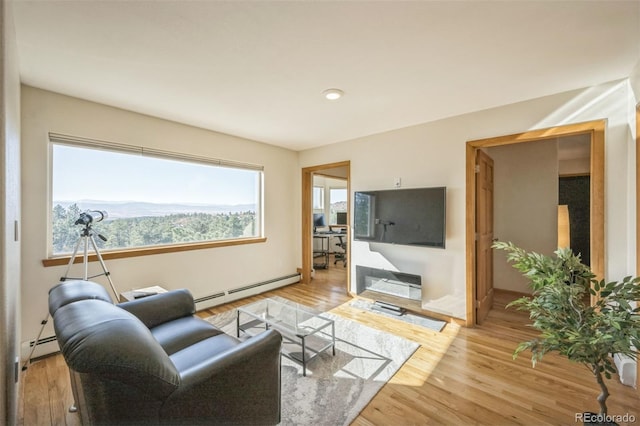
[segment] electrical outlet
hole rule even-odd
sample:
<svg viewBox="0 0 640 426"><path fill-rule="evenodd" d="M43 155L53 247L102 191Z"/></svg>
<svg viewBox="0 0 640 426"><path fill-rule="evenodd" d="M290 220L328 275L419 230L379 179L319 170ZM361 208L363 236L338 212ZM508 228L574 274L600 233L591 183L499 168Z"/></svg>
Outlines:
<svg viewBox="0 0 640 426"><path fill-rule="evenodd" d="M394 180L394 184L396 188L400 188L401 186L401 179L400 177L396 177Z"/></svg>

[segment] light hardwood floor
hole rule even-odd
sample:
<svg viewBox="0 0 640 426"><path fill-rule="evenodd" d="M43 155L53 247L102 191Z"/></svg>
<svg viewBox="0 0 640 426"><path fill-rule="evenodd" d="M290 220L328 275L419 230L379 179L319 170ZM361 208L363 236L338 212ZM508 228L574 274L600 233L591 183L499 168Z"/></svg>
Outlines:
<svg viewBox="0 0 640 426"><path fill-rule="evenodd" d="M526 327L527 318L524 314L504 308L512 296L499 293L486 323L476 328L465 328L451 323L440 333L351 307L344 285L344 269L341 266L318 272L310 285L295 284L271 292L200 312L200 316L205 317L260 298L276 295L343 316L362 323L419 342L421 346L393 378L374 398L352 425L442 425L575 424L575 412L598 411L596 382L588 370L556 356L548 356L533 370L527 355L512 361L512 353L517 343L536 335ZM79 425L77 416L66 411L72 401L67 370L61 355L55 355L35 362L23 373L21 382L20 425ZM610 384L609 414L632 414L640 424L640 399L635 390L612 379Z"/></svg>

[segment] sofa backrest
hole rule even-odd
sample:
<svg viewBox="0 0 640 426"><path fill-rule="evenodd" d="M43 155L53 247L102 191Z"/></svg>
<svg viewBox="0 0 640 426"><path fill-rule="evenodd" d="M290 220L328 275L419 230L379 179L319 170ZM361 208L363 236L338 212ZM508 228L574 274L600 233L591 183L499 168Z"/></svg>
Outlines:
<svg viewBox="0 0 640 426"><path fill-rule="evenodd" d="M165 398L178 387L180 380L178 372L168 356L146 326L132 314L102 299L84 299L65 304L54 311L54 327L61 351L69 368L77 372L97 375L107 380L115 380L138 388L143 392L161 399Z"/></svg>

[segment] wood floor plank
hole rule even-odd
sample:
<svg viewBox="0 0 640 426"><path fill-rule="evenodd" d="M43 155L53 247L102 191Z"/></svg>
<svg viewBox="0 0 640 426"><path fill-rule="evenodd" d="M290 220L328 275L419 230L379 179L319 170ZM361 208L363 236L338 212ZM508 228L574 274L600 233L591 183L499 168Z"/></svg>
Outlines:
<svg viewBox="0 0 640 426"><path fill-rule="evenodd" d="M24 409L22 421L24 425L51 425L51 414L49 402L49 389L47 371L47 364L42 361L38 361L31 364L23 374L24 398Z"/></svg>
<svg viewBox="0 0 640 426"><path fill-rule="evenodd" d="M63 358L59 356L55 357L49 357L45 359L47 369L51 415L51 419L52 425L68 426L79 425L81 421L76 414L69 412L69 407L74 403L69 377L69 373Z"/></svg>
<svg viewBox="0 0 640 426"><path fill-rule="evenodd" d="M228 304L207 309L197 315L207 317L262 298L276 295L351 319L370 327L404 337L422 345L372 400L352 424L358 426L419 425L575 425L575 413L597 410L598 386L588 369L550 353L533 369L528 354L512 359L512 353L519 342L530 339L537 334L529 326L526 313L504 308L515 296L509 293L496 292L493 309L483 326L468 328L449 323L442 331L438 332L351 306L352 298L346 294L346 269L341 267L331 268L318 271L310 284L296 284ZM68 373L61 355L56 355L45 361L36 361L22 377L21 425L65 424L78 425L77 414L63 413L71 402ZM616 378L608 382L611 395L608 401L610 414L631 414L640 423L640 400L634 388L623 386Z"/></svg>

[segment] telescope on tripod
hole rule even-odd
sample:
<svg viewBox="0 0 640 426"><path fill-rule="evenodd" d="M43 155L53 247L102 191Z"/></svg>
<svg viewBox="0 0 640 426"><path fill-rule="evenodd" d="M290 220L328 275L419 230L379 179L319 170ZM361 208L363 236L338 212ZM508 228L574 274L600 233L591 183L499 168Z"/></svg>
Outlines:
<svg viewBox="0 0 640 426"><path fill-rule="evenodd" d="M107 242L107 238L100 234L94 234L92 227L92 223L101 221L107 217L107 211L87 211L80 214L80 217L76 220L75 225L82 225L84 226L80 234L69 262L64 276L59 280L64 281L72 279L81 279L86 280L105 275L109 283L114 294L114 301L118 301L118 293L111 279L110 274L99 251L95 238L96 235L103 241ZM82 277L69 277L68 275L71 268L74 263L81 245L83 248L83 262L84 272ZM88 276L88 269L89 243L94 251L102 269L102 272L96 275Z"/></svg>
<svg viewBox="0 0 640 426"><path fill-rule="evenodd" d="M68 280L88 280L104 275L107 279L114 295L114 300L117 304L118 298L118 293L112 281L96 242L95 236L106 242L107 238L100 234L96 234L92 227L93 223L102 221L108 216L106 211L96 211L88 210L81 213L79 217L74 224L83 226L67 267L64 275L60 279L61 283ZM22 367L23 372L27 367L30 362L50 316L47 308L45 319L41 321L41 328L30 352ZM70 277L69 273L72 266L75 262L81 246L82 246L83 264L83 273L82 277ZM88 275L89 269L89 250L91 246L102 269L101 273L91 276Z"/></svg>

